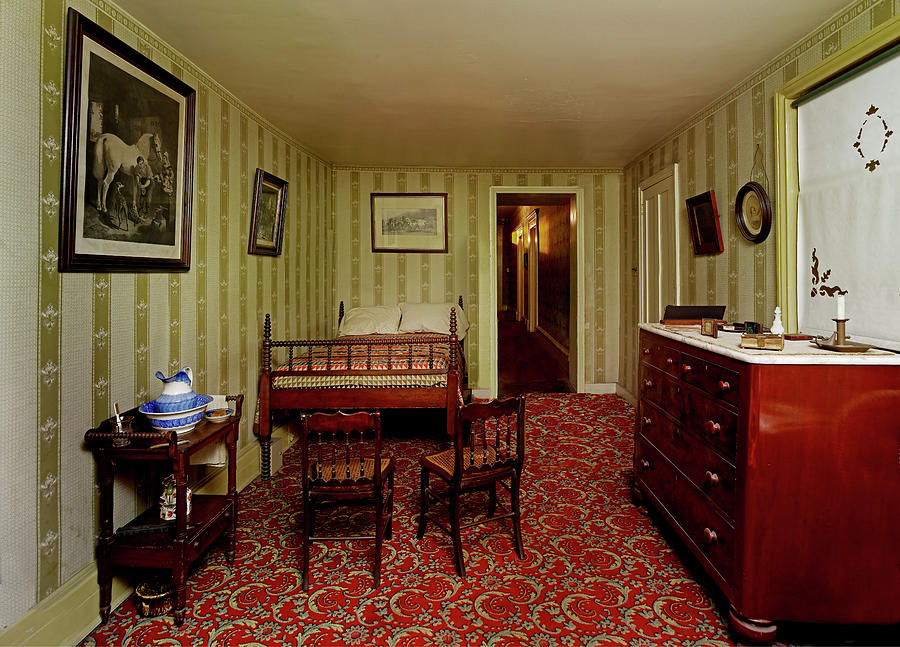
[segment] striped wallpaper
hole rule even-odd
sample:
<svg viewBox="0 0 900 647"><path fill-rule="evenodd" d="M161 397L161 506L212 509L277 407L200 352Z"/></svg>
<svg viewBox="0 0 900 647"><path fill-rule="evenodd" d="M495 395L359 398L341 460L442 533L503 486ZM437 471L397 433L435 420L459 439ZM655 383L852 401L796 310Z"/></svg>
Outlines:
<svg viewBox="0 0 900 647"><path fill-rule="evenodd" d="M774 198L774 137L772 94L784 83L819 63L828 55L862 37L896 13L897 0L857 0L826 24L762 67L715 102L662 138L657 144L626 166L624 178L625 189L621 257L621 267L637 267L638 186L641 181L674 162L679 163L680 195L685 198L714 189L722 230L724 253L710 257L694 257L685 229L685 237L678 242L684 260L681 269L683 303L727 305L726 316L729 320L755 320L771 325L775 303L775 230L762 244L752 245L740 235L734 220L734 201L738 188L752 179L766 183L751 173L758 147L763 162L770 198ZM633 394L637 393L637 277L623 275L621 366L620 384ZM686 218L683 204L681 217Z"/></svg>
<svg viewBox="0 0 900 647"><path fill-rule="evenodd" d="M412 301L453 301L462 294L473 324L468 343L473 387L487 389L489 273L490 186L574 186L584 190L585 376L589 384L617 382L636 393L636 274L637 186L641 180L676 160L680 164L682 196L716 189L726 251L713 259L693 259L684 240L683 292L691 302L727 302L729 317L770 320L774 302L774 243L752 246L737 235L732 221L734 192L749 178L756 146L760 147L770 183L774 179L771 91L895 14L897 0L859 0L665 137L624 169L547 169L335 168L284 134L108 0L3 0L0 27L0 76L4 128L0 129L0 153L4 162L0 225L3 304L0 322L6 336L0 355L7 376L0 397L7 424L0 464L6 486L0 518L0 630L18 621L29 609L92 562L97 520L92 458L81 446L84 431L112 413L113 402L126 409L153 397L161 389L153 373L191 365L200 392L245 392L252 412L258 371L258 342L263 314L272 312L277 335L322 337L334 334L339 299L350 305ZM197 109L191 270L181 274L57 273L65 12L69 4L197 89ZM446 254L371 254L369 196L372 191L448 192L450 253ZM250 256L246 252L253 178L258 166L289 182L284 246L280 257ZM116 524L126 521L143 502L126 481L116 489ZM239 449L255 441L245 419Z"/></svg>
<svg viewBox="0 0 900 647"><path fill-rule="evenodd" d="M490 389L485 363L490 345L488 325L492 313L487 310L491 289L489 259L490 214L489 191L491 186L551 187L570 186L584 189L585 272L589 279L584 296L586 318L585 381L590 384L617 381L618 338L606 332L618 327L617 282L616 254L603 253L612 244L617 245L621 173L616 169L522 169L375 168L336 167L334 171L334 203L337 244L335 270L336 289L331 306L335 312L341 299L347 307L405 302L455 302L461 294L472 327L466 340L471 387ZM371 253L371 192L435 192L448 194L448 254ZM613 284L606 284L608 275L613 275Z"/></svg>
<svg viewBox="0 0 900 647"><path fill-rule="evenodd" d="M19 375L3 382L2 397L7 423L3 470L6 489L0 515L0 629L20 619L27 610L92 561L97 526L93 459L82 447L83 432L111 414L114 402L124 410L154 397L162 390L154 372L170 373L185 365L194 369L197 391L207 393L245 393L248 411L242 424L239 451L255 441L249 423L256 397L259 335L264 312L273 312L280 333L303 336L323 330L318 313L330 309L332 291L325 264L331 257L331 166L269 124L171 48L106 0L76 0L70 5L191 85L197 92L191 268L187 273L57 273L62 86L67 4L64 0L3 3L1 82L15 91L3 95L3 114L17 119L15 131L3 128L0 143L19 190L3 185L2 223L15 223L15 232L4 231L3 271L17 287L4 296L4 326L15 343L3 362ZM284 252L279 258L247 255L253 179L257 166L289 181ZM144 502L126 478L116 486L115 524L125 523Z"/></svg>

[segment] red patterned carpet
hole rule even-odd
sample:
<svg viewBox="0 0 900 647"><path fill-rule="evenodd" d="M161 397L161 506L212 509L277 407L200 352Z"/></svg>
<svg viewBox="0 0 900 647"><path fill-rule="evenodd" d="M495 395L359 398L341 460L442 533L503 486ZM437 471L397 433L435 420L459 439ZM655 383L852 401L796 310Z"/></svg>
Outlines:
<svg viewBox="0 0 900 647"><path fill-rule="evenodd" d="M547 394L528 397L527 455L523 485L523 533L527 560L519 562L514 555L510 523L477 527L463 532L468 577L463 581L455 575L449 538L431 525L423 541L416 541L415 526L418 503L418 457L440 447L440 432L416 439L412 430L402 430L386 440L397 461L394 534L383 555L381 590L372 590L371 559L373 543L313 544L310 592L301 590L301 498L296 476L301 452L296 445L284 455L284 468L268 482L255 481L241 494L236 565L228 566L222 551L214 547L188 580L188 610L184 624L175 628L170 617L140 618L131 599L113 613L110 621L85 639L84 645L377 645L410 646L527 645L535 647L629 645L731 645L722 601L713 596L695 566L685 566L649 517L640 514L630 499L634 409L617 396Z"/></svg>

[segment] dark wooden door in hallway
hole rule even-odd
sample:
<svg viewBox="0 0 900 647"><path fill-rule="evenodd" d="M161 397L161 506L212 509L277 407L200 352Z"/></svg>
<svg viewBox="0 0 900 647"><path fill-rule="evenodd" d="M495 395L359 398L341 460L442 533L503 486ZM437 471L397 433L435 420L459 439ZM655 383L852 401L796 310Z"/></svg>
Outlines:
<svg viewBox="0 0 900 647"><path fill-rule="evenodd" d="M575 392L568 380L568 357L557 348L539 331L528 333L524 321L516 322L514 312L501 312L498 318L498 350L499 394L501 398L531 393L552 393Z"/></svg>

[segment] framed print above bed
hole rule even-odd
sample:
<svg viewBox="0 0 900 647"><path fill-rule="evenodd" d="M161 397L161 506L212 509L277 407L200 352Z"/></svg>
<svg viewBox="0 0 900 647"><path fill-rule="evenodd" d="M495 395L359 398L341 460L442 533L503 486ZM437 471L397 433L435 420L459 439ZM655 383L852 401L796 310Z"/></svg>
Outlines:
<svg viewBox="0 0 900 647"><path fill-rule="evenodd" d="M446 253L448 248L447 215L447 193L371 193L372 230L372 252L399 252Z"/></svg>
<svg viewBox="0 0 900 647"><path fill-rule="evenodd" d="M188 271L190 261L193 149L195 106L194 89L72 8L68 12L68 33L63 111L63 136L59 271L141 272L146 271Z"/></svg>
<svg viewBox="0 0 900 647"><path fill-rule="evenodd" d="M288 183L281 179L261 169L257 169L255 178L251 217L248 252L251 254L276 256L281 254L284 231L284 225Z"/></svg>

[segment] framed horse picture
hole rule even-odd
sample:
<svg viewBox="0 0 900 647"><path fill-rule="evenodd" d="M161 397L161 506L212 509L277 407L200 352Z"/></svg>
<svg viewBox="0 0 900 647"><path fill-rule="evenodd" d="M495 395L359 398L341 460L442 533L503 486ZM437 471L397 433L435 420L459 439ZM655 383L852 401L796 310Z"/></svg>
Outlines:
<svg viewBox="0 0 900 647"><path fill-rule="evenodd" d="M192 185L195 91L187 84L70 7L68 14L68 35L65 80L59 270L106 272L188 271L190 264Z"/></svg>

